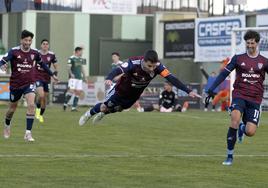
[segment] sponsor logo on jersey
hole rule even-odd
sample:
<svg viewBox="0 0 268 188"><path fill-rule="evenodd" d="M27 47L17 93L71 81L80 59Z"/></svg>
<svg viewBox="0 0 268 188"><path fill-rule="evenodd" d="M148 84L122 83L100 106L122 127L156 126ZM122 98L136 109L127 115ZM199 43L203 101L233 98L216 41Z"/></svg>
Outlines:
<svg viewBox="0 0 268 188"><path fill-rule="evenodd" d="M253 73L255 74L246 73L242 73L242 77L245 78L260 78L260 74L257 74Z"/></svg>
<svg viewBox="0 0 268 188"><path fill-rule="evenodd" d="M245 63L243 62L242 61L241 66L245 66Z"/></svg>

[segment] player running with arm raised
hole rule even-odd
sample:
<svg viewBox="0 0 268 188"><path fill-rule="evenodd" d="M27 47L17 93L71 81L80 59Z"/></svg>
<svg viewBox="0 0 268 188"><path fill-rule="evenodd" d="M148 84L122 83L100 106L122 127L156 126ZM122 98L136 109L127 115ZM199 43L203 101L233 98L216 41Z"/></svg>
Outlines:
<svg viewBox="0 0 268 188"><path fill-rule="evenodd" d="M247 52L242 54L233 56L230 62L220 74L215 81L208 91L208 96L206 99L207 102L213 96L212 92L235 68L236 72L236 78L233 87L235 88L232 92L232 103L230 108L231 112L231 121L230 126L228 130L227 137L227 159L223 163L223 165L231 165L233 161L234 148L237 138L237 129L238 131L238 139L241 140L243 135L252 136L255 134L258 124L260 116L260 105L262 101L263 95L264 90L263 83L265 79L265 75L268 71L268 60L263 56L259 52L257 48L260 40L260 35L257 31L249 30L244 34L244 39L246 43ZM240 124L241 117L243 122Z"/></svg>

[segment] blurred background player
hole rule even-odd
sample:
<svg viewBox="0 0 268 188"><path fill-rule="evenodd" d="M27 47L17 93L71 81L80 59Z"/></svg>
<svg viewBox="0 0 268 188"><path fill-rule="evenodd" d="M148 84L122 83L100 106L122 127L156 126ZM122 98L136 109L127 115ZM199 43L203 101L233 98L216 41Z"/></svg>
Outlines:
<svg viewBox="0 0 268 188"><path fill-rule="evenodd" d="M42 68L46 70L48 74L57 80L57 78L50 70L41 60L40 55L38 51L30 48L34 34L26 30L22 30L21 35L20 46L12 48L2 59L0 62L0 66L2 70L6 71L8 61L10 61L11 66L10 89L10 101L8 110L6 114L5 120L4 131L4 138L10 138L10 133L11 121L14 113L17 107L19 99L24 95L27 104L26 121L26 129L24 137L25 141L34 141L31 130L34 121L35 103L35 80L36 82L35 74L36 70L35 63L40 64Z"/></svg>
<svg viewBox="0 0 268 188"><path fill-rule="evenodd" d="M97 114L93 119L93 123L97 123L99 121L107 114L111 113L120 112L125 109L129 108L137 101L144 90L149 84L153 78L154 78L159 74L170 82L176 87L188 93L192 97L202 97L189 89L181 82L177 78L172 75L166 67L159 62L157 52L153 50L149 50L145 52L144 57L134 57L129 59L128 62L123 63L121 66L113 70L107 77L104 84L111 85L113 80L117 75L124 74L117 83L113 90L110 91L105 102L96 104L92 109L90 109L81 116L79 122L80 126L84 125L88 119Z"/></svg>
<svg viewBox="0 0 268 188"><path fill-rule="evenodd" d="M47 100L49 93L49 91L50 77L40 65L37 65L36 82L36 90L38 95L36 97L36 111L35 116L42 124L44 121L43 115L44 113L46 108ZM53 75L54 73L57 77L58 70L58 66L56 57L54 53L50 51L49 50L49 42L46 38L41 41L41 46L39 51L42 61L50 68L52 64L54 69Z"/></svg>
<svg viewBox="0 0 268 188"><path fill-rule="evenodd" d="M209 75L201 65L200 69L203 75L207 80L207 83L205 87L205 92L207 93L208 90L216 79L217 76L215 72L214 71ZM205 102L204 111L208 111L209 102ZM219 87L218 87L214 89L213 92L214 93L213 97L214 99L214 96L218 93L219 89ZM212 106L212 109L210 110L215 111L215 107L216 107L214 103Z"/></svg>
<svg viewBox="0 0 268 188"><path fill-rule="evenodd" d="M246 43L246 53L238 55L234 55L231 60L231 61L222 71L208 91L208 95L207 100L213 96L213 91L235 68L236 72L236 76L235 81L233 86L234 88L232 92L232 103L230 108L231 112L231 122L228 130L227 137L227 156L226 160L221 164L225 165L232 165L233 161L233 157L235 144L237 139L237 131L238 133L238 140L242 142L243 134L249 136L253 136L256 132L258 126L260 115L260 105L262 101L264 89L263 83L265 79L265 75L268 71L268 59L261 55L258 50L258 46L260 39L260 35L257 31L249 30L244 34L244 39ZM242 117L243 123L240 123Z"/></svg>
<svg viewBox="0 0 268 188"><path fill-rule="evenodd" d="M83 49L82 47L76 47L74 53L68 60L68 64L69 70L68 68L69 74L68 87L68 91L66 92L65 99L63 107L64 111L65 111L68 105L68 103L72 96L73 96L73 102L72 106L71 111L77 111L77 107L80 95L83 90L83 81L87 81L85 72L84 65L86 65L86 61L83 57L82 59Z"/></svg>
<svg viewBox="0 0 268 188"><path fill-rule="evenodd" d="M169 82L165 82L164 85L164 91L160 94L159 105L159 111L162 112L172 112L174 107L175 107L175 103L176 97L175 99L175 94L172 90L172 84Z"/></svg>

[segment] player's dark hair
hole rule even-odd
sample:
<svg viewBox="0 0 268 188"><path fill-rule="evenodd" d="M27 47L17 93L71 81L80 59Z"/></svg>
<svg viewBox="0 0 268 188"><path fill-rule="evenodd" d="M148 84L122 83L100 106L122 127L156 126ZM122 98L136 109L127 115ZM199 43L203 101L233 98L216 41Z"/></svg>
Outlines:
<svg viewBox="0 0 268 188"><path fill-rule="evenodd" d="M83 50L83 48L81 47L76 47L75 49L75 53L76 52Z"/></svg>
<svg viewBox="0 0 268 188"><path fill-rule="evenodd" d="M41 45L43 42L48 42L49 43L48 39L44 39L41 41Z"/></svg>
<svg viewBox="0 0 268 188"><path fill-rule="evenodd" d="M115 55L119 57L120 57L120 54L118 52L114 52L110 55Z"/></svg>
<svg viewBox="0 0 268 188"><path fill-rule="evenodd" d="M254 40L258 43L260 40L260 35L257 31L253 30L249 30L245 33L244 38L245 42L246 41L250 39L256 39Z"/></svg>
<svg viewBox="0 0 268 188"><path fill-rule="evenodd" d="M166 81L165 82L165 83L171 86L174 86L170 83L172 82Z"/></svg>
<svg viewBox="0 0 268 188"><path fill-rule="evenodd" d="M33 38L34 36L35 35L31 32L27 30L23 30L21 33L21 39L23 39L29 37Z"/></svg>
<svg viewBox="0 0 268 188"><path fill-rule="evenodd" d="M147 50L144 55L144 61L149 61L153 63L157 63L159 60L158 59L158 55L156 51L152 50Z"/></svg>

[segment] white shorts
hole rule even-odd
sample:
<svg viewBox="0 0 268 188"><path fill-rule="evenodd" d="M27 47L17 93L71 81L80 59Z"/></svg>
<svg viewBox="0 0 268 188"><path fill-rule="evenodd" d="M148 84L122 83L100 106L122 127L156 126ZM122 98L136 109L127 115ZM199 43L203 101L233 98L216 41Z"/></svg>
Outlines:
<svg viewBox="0 0 268 188"><path fill-rule="evenodd" d="M68 87L73 90L83 90L83 84L82 80L72 78L68 80Z"/></svg>
<svg viewBox="0 0 268 188"><path fill-rule="evenodd" d="M173 108L167 108L169 109L162 107L164 106L161 106L160 111L161 112L172 112Z"/></svg>

